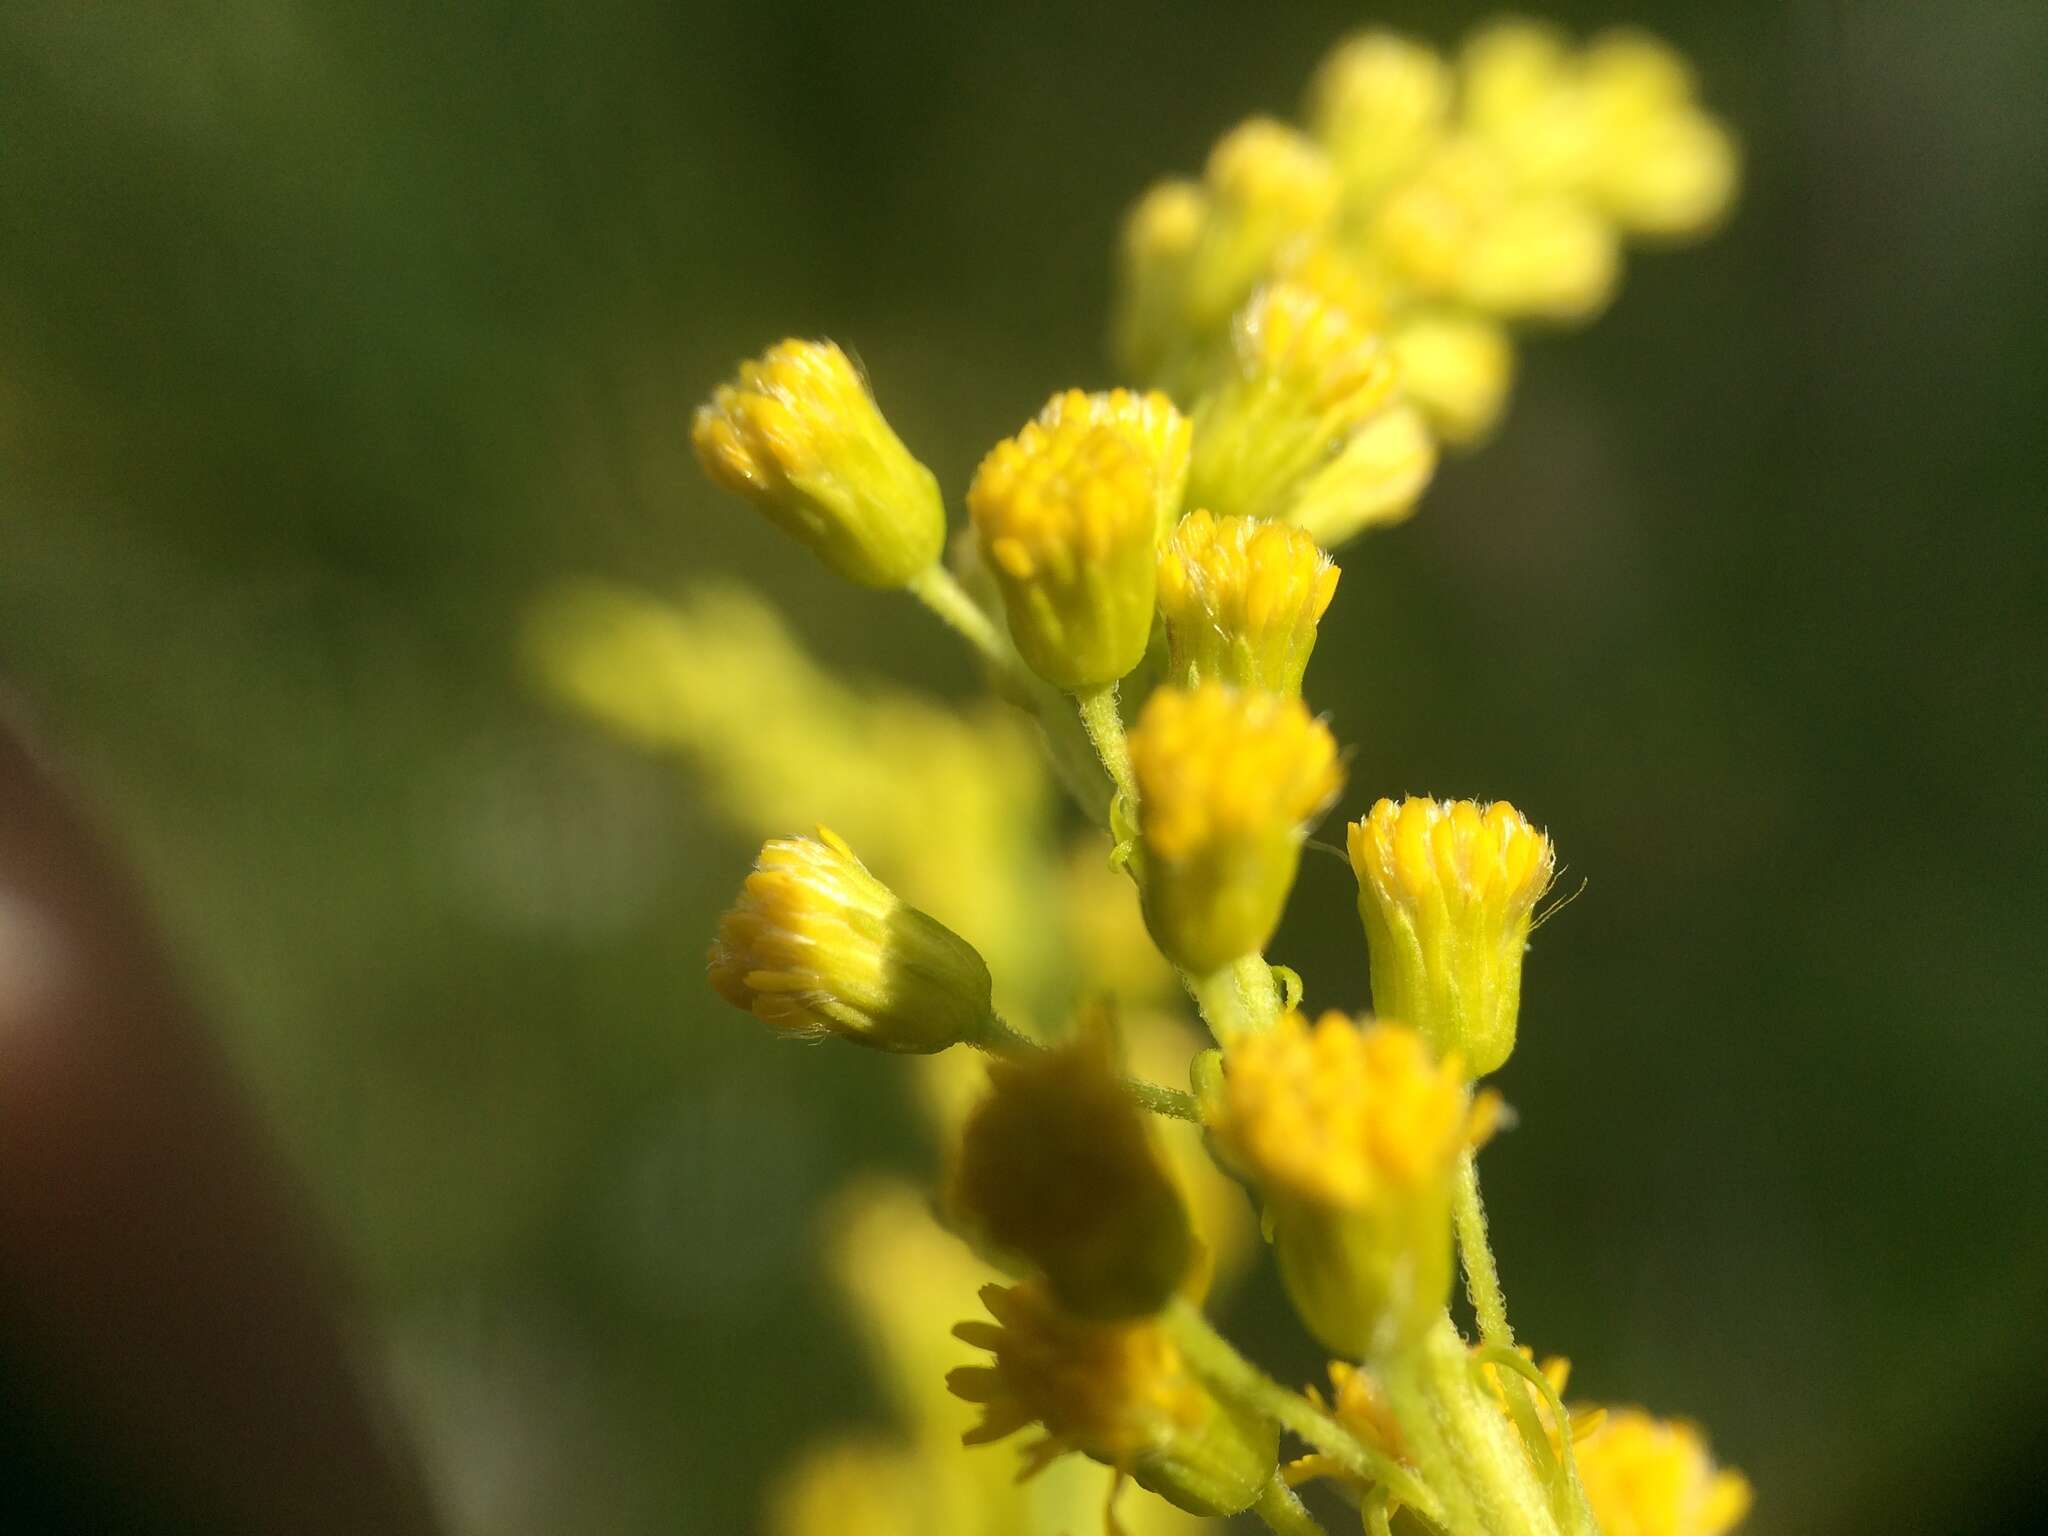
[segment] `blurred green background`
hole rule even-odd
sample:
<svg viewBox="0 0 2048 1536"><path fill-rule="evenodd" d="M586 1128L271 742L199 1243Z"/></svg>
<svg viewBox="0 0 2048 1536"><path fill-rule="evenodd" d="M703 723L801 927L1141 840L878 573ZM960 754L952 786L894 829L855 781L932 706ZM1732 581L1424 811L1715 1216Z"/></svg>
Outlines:
<svg viewBox="0 0 2048 1536"><path fill-rule="evenodd" d="M1247 112L1292 110L1310 66L1346 27L1380 20L1446 44L1491 7L1079 0L449 6L232 1L204 6L14 5L0 22L0 663L137 866L249 1081L357 1266L366 1317L459 1532L746 1530L772 1468L808 1435L874 1414L877 1398L809 1255L815 1209L852 1166L924 1159L889 1061L776 1048L708 994L700 956L748 854L677 774L538 699L514 657L522 611L561 577L601 573L664 589L727 573L776 590L807 640L857 670L964 695L973 679L910 605L849 592L695 477L686 412L737 358L791 331L856 344L899 428L957 494L979 453L1062 384L1102 384L1109 253L1121 207ZM1498 1245L1524 1336L1573 1354L1585 1390L1698 1416L1761 1489L1755 1531L2018 1530L2033 1506L2048 1302L2043 922L2044 345L2048 8L1890 3L1549 7L1575 28L1637 19L1686 49L1748 151L1739 217L1703 248L1635 260L1617 308L1589 332L1533 342L1510 422L1483 454L1448 466L1413 524L1354 547L1309 683L1357 754L1347 812L1384 790L1509 795L1550 828L1586 894L1539 937L1508 1091L1523 1125L1487 1157ZM1313 859L1279 951L1334 992L1364 993L1348 874ZM1269 1292L1253 1287L1235 1324L1268 1361L1305 1380L1314 1362Z"/></svg>

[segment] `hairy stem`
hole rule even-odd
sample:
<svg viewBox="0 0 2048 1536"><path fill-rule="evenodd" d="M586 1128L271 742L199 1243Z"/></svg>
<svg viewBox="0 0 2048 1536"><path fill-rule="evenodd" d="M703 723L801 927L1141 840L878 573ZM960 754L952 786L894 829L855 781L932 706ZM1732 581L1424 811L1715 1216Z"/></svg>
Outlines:
<svg viewBox="0 0 2048 1536"><path fill-rule="evenodd" d="M1281 1536L1328 1536L1322 1526L1307 1509L1300 1499L1276 1471L1262 1490L1252 1509L1269 1529Z"/></svg>
<svg viewBox="0 0 2048 1536"><path fill-rule="evenodd" d="M1117 684L1112 683L1074 695L1080 717L1097 754L1129 811L1135 813L1138 795L1129 749L1119 708Z"/></svg>
<svg viewBox="0 0 2048 1536"><path fill-rule="evenodd" d="M1391 1496L1442 1526L1443 1506L1430 1487L1400 1463L1362 1443L1331 1415L1303 1396L1285 1389L1249 1362L1215 1330L1195 1306L1183 1299L1172 1302L1163 1317L1175 1343L1193 1371L1221 1396L1276 1423L1365 1482L1384 1486Z"/></svg>
<svg viewBox="0 0 2048 1536"><path fill-rule="evenodd" d="M1453 1215L1459 1251L1466 1278L1467 1290L1484 1344L1511 1348L1514 1342L1495 1258L1490 1248L1474 1153L1468 1148L1458 1161L1453 1192Z"/></svg>

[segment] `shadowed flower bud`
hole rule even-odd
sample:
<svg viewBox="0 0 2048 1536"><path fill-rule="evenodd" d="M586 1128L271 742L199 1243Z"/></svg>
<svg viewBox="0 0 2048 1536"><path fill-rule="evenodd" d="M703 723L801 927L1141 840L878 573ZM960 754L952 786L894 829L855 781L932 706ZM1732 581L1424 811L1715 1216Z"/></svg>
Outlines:
<svg viewBox="0 0 2048 1536"><path fill-rule="evenodd" d="M1475 1135L1471 1094L1456 1063L1435 1061L1420 1036L1404 1026L1382 1023L1360 1026L1332 1011L1312 1026L1291 1012L1272 1030L1238 1037L1225 1046L1225 1090L1213 1131L1226 1154L1262 1190L1282 1278L1298 1313L1326 1348L1355 1360L1385 1358L1413 1341L1443 1312L1453 1267L1450 1207L1454 1166Z"/></svg>
<svg viewBox="0 0 2048 1536"><path fill-rule="evenodd" d="M834 343L785 340L741 368L695 415L691 438L701 465L714 483L753 502L770 520L809 547L842 575L864 586L900 587L937 562L945 540L945 508L934 475L911 455L884 420L865 382L847 356Z"/></svg>
<svg viewBox="0 0 2048 1536"><path fill-rule="evenodd" d="M1139 791L1139 824L1147 924L1164 953L1189 972L1204 976L1263 948L1277 925L1296 874L1306 829L1337 794L1343 779L1330 731L1297 700L1210 684L1191 691L1162 687L1150 697L1129 740Z"/></svg>
<svg viewBox="0 0 2048 1536"><path fill-rule="evenodd" d="M1403 402L1383 412L1353 434L1338 455L1303 481L1287 509L1286 520L1326 547L1336 547L1372 527L1392 525L1408 517L1431 481L1440 457L1435 436L1417 406Z"/></svg>
<svg viewBox="0 0 2048 1536"><path fill-rule="evenodd" d="M1186 314L1186 290L1191 259L1208 217L1207 198L1198 184L1178 178L1155 184L1135 203L1126 217L1119 252L1119 273L1112 328L1114 353L1119 366L1132 376L1158 381L1192 340Z"/></svg>
<svg viewBox="0 0 2048 1536"><path fill-rule="evenodd" d="M1062 1309L1080 1318L1131 1318L1157 1312L1190 1273L1196 1251L1187 1213L1145 1113L1134 1104L1115 1070L1107 1025L1096 1025L1044 1054L989 1062L990 1089L966 1122L947 1200L956 1221L998 1251L1023 1258L1043 1272L1049 1290Z"/></svg>
<svg viewBox="0 0 2048 1536"><path fill-rule="evenodd" d="M1611 1409L1575 1446L1577 1468L1589 1504L1603 1536L1723 1536L1743 1522L1752 1503L1752 1487L1739 1471L1717 1469L1701 1431L1687 1422L1659 1420L1636 1408Z"/></svg>
<svg viewBox="0 0 2048 1536"><path fill-rule="evenodd" d="M1027 665L1055 686L1075 692L1116 682L1137 665L1149 640L1154 609L1162 472L1173 468L1153 455L1172 446L1171 430L1161 444L1131 430L1131 425L1092 408L1067 412L1058 396L1042 416L996 447L983 459L968 494L968 511L1002 597L1011 633Z"/></svg>
<svg viewBox="0 0 2048 1536"><path fill-rule="evenodd" d="M980 1296L996 1322L969 1321L953 1329L957 1338L994 1356L992 1365L957 1368L946 1379L955 1396L982 1406L983 1419L962 1438L970 1445L991 1443L1035 1424L1043 1436L1025 1448L1024 1477L1034 1475L1071 1450L1120 1470L1181 1509L1201 1516L1226 1516L1250 1506L1270 1476L1277 1460L1277 1434L1271 1425L1220 1402L1190 1371L1157 1321L1093 1322L1065 1315L1035 1283L985 1287Z"/></svg>
<svg viewBox="0 0 2048 1536"><path fill-rule="evenodd" d="M1179 517L1189 466L1192 426L1163 393L1156 391L1137 392L1120 388L1091 394L1075 389L1054 396L1040 412L1037 425L1054 436L1105 424L1118 430L1147 459L1155 479L1159 538L1163 541Z"/></svg>
<svg viewBox="0 0 2048 1536"><path fill-rule="evenodd" d="M1359 907L1368 940L1374 1006L1379 1013L1413 1023L1439 1052L1457 1052L1475 1077L1492 1072L1506 1061L1514 1046L1523 962L1535 905L1552 883L1555 865L1554 847L1511 804L1437 801L1423 797L1377 802L1367 817L1349 827L1349 854L1359 885Z"/></svg>
<svg viewBox="0 0 2048 1536"><path fill-rule="evenodd" d="M709 958L709 978L720 995L779 1032L799 1039L836 1035L878 1049L925 1054L978 1036L991 1015L992 977L974 947L877 881L843 841L822 826L815 837L772 839L764 845L734 907L723 918Z"/></svg>
<svg viewBox="0 0 2048 1536"><path fill-rule="evenodd" d="M1505 409L1514 371L1514 348L1502 326L1480 315L1445 309L1419 309L1404 316L1388 337L1399 366L1405 396L1423 411L1436 435L1448 444L1471 445L1491 431Z"/></svg>
<svg viewBox="0 0 2048 1536"><path fill-rule="evenodd" d="M1297 528L1238 517L1217 518L1199 509L1182 518L1159 562L1159 605L1170 639L1172 680L1185 689L1213 680L1238 688L1296 697L1315 641L1317 624L1332 600L1340 572L1309 534Z"/></svg>
<svg viewBox="0 0 2048 1536"><path fill-rule="evenodd" d="M1328 150L1340 170L1349 202L1367 205L1423 157L1445 131L1452 97L1451 71L1434 51L1389 32L1368 32L1345 40L1326 58L1310 84L1307 112L1312 132Z"/></svg>
<svg viewBox="0 0 2048 1536"><path fill-rule="evenodd" d="M1188 502L1222 515L1284 519L1303 483L1393 399L1397 381L1396 367L1384 342L1335 305L1294 284L1282 282L1261 290L1234 323L1231 370L1196 406Z"/></svg>

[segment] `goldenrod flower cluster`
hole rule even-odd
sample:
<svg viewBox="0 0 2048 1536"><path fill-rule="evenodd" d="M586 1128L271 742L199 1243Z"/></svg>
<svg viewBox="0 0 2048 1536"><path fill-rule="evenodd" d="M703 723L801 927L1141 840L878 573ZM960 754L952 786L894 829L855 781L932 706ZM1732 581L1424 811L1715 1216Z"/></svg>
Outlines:
<svg viewBox="0 0 2048 1536"><path fill-rule="evenodd" d="M1573 48L1544 27L1502 22L1449 58L1383 33L1342 43L1311 85L1306 131L1261 118L1224 136L1200 178L1146 193L1126 227L1117 344L1139 387L1058 393L980 461L949 556L938 481L902 446L845 353L828 342L780 342L714 392L692 430L705 470L858 585L906 592L971 648L1001 701L968 713L826 676L755 599L715 592L672 605L606 588L572 588L535 615L530 652L548 686L640 743L683 755L761 853L711 946L712 986L781 1037L840 1039L920 1059L919 1096L946 1144L942 1200L875 1183L851 1196L827 1254L890 1390L892 1426L801 1458L774 1503L780 1536L1045 1536L1076 1529L1135 1482L1110 1519L1135 1532L1183 1532L1244 1512L1285 1533L1321 1529L1295 1487L1333 1481L1371 1529L1496 1536L1723 1536L1747 1510L1748 1483L1714 1465L1697 1430L1627 1409L1565 1408L1563 1370L1517 1348L1480 1198L1477 1153L1504 1115L1485 1078L1515 1049L1526 955L1558 858L1548 835L1509 803L1387 793L1348 826L1371 1011L1302 1012L1303 979L1272 957L1308 846L1348 777L1336 735L1309 703L1309 665L1339 582L1330 548L1413 513L1446 442L1472 442L1498 417L1512 367L1509 322L1585 319L1612 296L1622 240L1703 233L1732 198L1735 153L1669 49L1628 33ZM1300 1326L1330 1354L1330 1396L1289 1390L1236 1352L1203 1312L1250 1258L1251 1201ZM1022 1492L1002 1461L958 1450L1027 1432ZM853 834L786 835L816 811ZM1460 1264L1472 1322L1452 1315Z"/></svg>
<svg viewBox="0 0 2048 1536"><path fill-rule="evenodd" d="M1615 30L1576 48L1555 29L1528 21L1499 21L1475 32L1453 58L1390 32L1366 32L1340 43L1312 77L1302 131L1257 118L1220 139L1199 181L1164 181L1139 200L1126 223L1116 338L1122 363L1136 376L1192 393L1221 366L1232 316L1271 283L1299 284L1384 334L1405 378L1405 392L1444 441L1467 444L1485 435L1503 410L1513 371L1512 323L1584 321L1612 299L1625 240L1682 241L1711 231L1732 203L1738 159L1730 134L1699 105L1690 71L1671 49L1642 33Z"/></svg>

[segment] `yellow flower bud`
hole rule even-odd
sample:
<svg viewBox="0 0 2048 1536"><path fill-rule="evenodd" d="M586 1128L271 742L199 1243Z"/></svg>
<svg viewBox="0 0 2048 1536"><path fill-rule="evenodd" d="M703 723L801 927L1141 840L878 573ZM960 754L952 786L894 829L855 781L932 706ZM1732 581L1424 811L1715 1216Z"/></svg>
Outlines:
<svg viewBox="0 0 2048 1536"><path fill-rule="evenodd" d="M1129 741L1138 790L1146 920L1162 951L1185 969L1202 976L1263 949L1277 925L1295 877L1307 827L1334 798L1343 783L1335 742L1326 726L1311 716L1300 700L1207 684L1193 691L1162 687L1149 698Z"/></svg>
<svg viewBox="0 0 2048 1536"><path fill-rule="evenodd" d="M1213 334L1275 266L1277 260L1291 244L1316 235L1329 224L1337 207L1341 187L1334 167L1322 149L1303 133L1271 119L1255 117L1229 132L1213 148L1203 175L1209 214L1188 265L1184 317L1195 335Z"/></svg>
<svg viewBox="0 0 2048 1536"><path fill-rule="evenodd" d="M1368 235L1371 250L1385 263L1392 281L1412 298L1425 300L1457 298L1471 247L1482 231L1513 200L1514 188L1502 156L1486 143L1468 135L1446 139L1386 195L1376 210Z"/></svg>
<svg viewBox="0 0 2048 1536"><path fill-rule="evenodd" d="M1303 482L1334 455L1351 436L1388 405L1397 387L1397 372L1387 346L1337 306L1291 283L1278 283L1260 291L1234 323L1231 370L1196 407L1188 502L1219 514L1282 519Z"/></svg>
<svg viewBox="0 0 2048 1536"><path fill-rule="evenodd" d="M1159 182L1144 194L1128 213L1123 230L1113 331L1115 356L1122 367L1137 377L1156 380L1193 339L1186 311L1186 288L1190 261L1208 220L1208 201L1199 184L1184 179Z"/></svg>
<svg viewBox="0 0 2048 1536"><path fill-rule="evenodd" d="M935 476L906 449L882 416L862 376L834 343L786 340L741 367L734 381L719 387L693 418L692 441L701 465L714 483L753 502L770 520L809 547L842 575L864 586L900 587L937 562L945 540L945 511Z"/></svg>
<svg viewBox="0 0 2048 1536"><path fill-rule="evenodd" d="M1172 466L1156 456L1176 439L1169 429L1156 441L1111 412L1064 408L1059 397L1045 413L986 455L967 494L970 516L1002 597L1011 633L1025 662L1045 680L1072 692L1116 682L1138 664L1149 639L1155 603L1156 556L1163 476ZM1141 403L1131 413L1170 426L1167 413Z"/></svg>
<svg viewBox="0 0 2048 1536"><path fill-rule="evenodd" d="M1286 519L1326 548L1340 545L1368 528L1396 523L1410 515L1432 478L1439 459L1438 441L1416 405L1403 403L1385 411L1354 434L1335 457L1301 483L1287 509Z"/></svg>
<svg viewBox="0 0 2048 1536"><path fill-rule="evenodd" d="M1148 461L1155 479L1159 538L1163 541L1178 519L1189 470L1193 426L1161 391L1138 392L1120 388L1091 394L1074 388L1053 397L1039 413L1037 424L1050 435L1082 431L1091 426L1108 425L1120 432Z"/></svg>
<svg viewBox="0 0 2048 1536"><path fill-rule="evenodd" d="M1079 1318L1128 1318L1157 1312L1186 1279L1194 1263L1195 1245L1186 1209L1144 1111L1134 1104L1115 1069L1107 1028L1098 1024L1044 1054L989 1063L990 1088L965 1125L948 1195L948 1206L958 1223L1000 1253L1021 1257L1041 1271L1059 1307Z"/></svg>
<svg viewBox="0 0 2048 1536"><path fill-rule="evenodd" d="M1375 1010L1413 1024L1439 1052L1459 1054L1474 1077L1492 1072L1509 1058L1515 1039L1523 962L1536 904L1552 883L1556 859L1552 843L1507 802L1437 801L1425 797L1378 801L1367 817L1349 827L1349 854L1359 885L1359 908L1368 940Z"/></svg>
<svg viewBox="0 0 2048 1536"><path fill-rule="evenodd" d="M1584 54L1582 73L1592 141L1588 174L1590 192L1606 212L1630 232L1665 239L1690 238L1709 231L1721 218L1732 201L1738 176L1738 154L1728 132L1695 104L1692 71L1672 48L1647 34L1619 29L1595 38Z"/></svg>
<svg viewBox="0 0 2048 1536"><path fill-rule="evenodd" d="M1458 285L1459 297L1476 308L1496 314L1561 321L1584 320L1610 301L1619 277L1620 249L1611 224L1572 197L1518 199L1480 227L1464 254Z"/></svg>
<svg viewBox="0 0 2048 1536"><path fill-rule="evenodd" d="M1480 315L1444 309L1424 308L1405 314L1388 338L1400 368L1404 395L1422 409L1437 436L1451 444L1470 445L1487 436L1504 412L1514 370L1514 349L1501 325Z"/></svg>
<svg viewBox="0 0 2048 1536"><path fill-rule="evenodd" d="M1591 1509L1603 1536L1723 1536L1743 1522L1752 1503L1752 1486L1738 1471L1717 1469L1701 1431L1684 1421L1661 1421L1635 1408L1613 1409L1575 1445L1577 1468Z"/></svg>
<svg viewBox="0 0 2048 1536"><path fill-rule="evenodd" d="M1343 177L1347 198L1355 205L1368 204L1423 157L1445 131L1452 95L1451 72L1443 60L1429 48L1388 32L1367 32L1343 41L1323 62L1310 84L1307 113L1312 132L1331 154Z"/></svg>
<svg viewBox="0 0 2048 1536"><path fill-rule="evenodd" d="M1332 600L1340 572L1309 534L1297 528L1238 517L1217 518L1198 509L1181 520L1159 562L1159 601L1171 648L1170 674L1183 689L1213 680L1238 688L1296 697L1316 638L1317 624Z"/></svg>
<svg viewBox="0 0 2048 1536"><path fill-rule="evenodd" d="M1297 1312L1326 1348L1353 1359L1381 1359L1409 1345L1440 1315L1448 1297L1452 1271L1451 1196L1455 1164L1474 1138L1471 1094L1456 1063L1435 1061L1418 1033L1402 1025L1379 1023L1362 1027L1332 1011L1312 1025L1290 1012L1272 1030L1240 1036L1225 1045L1225 1091L1212 1130L1225 1153L1263 1192L1281 1276Z"/></svg>
<svg viewBox="0 0 2048 1536"><path fill-rule="evenodd" d="M734 907L723 918L709 958L709 978L720 995L784 1035L803 1039L832 1035L888 1051L928 1053L978 1036L991 1016L992 979L975 948L931 917L905 903L873 876L842 840L821 826L815 838L775 838L764 845Z"/></svg>
<svg viewBox="0 0 2048 1536"><path fill-rule="evenodd" d="M1067 1315L1034 1283L984 1287L981 1296L995 1322L969 1321L954 1328L956 1337L993 1355L992 1365L963 1367L948 1374L947 1385L959 1398L983 1406L983 1420L963 1437L968 1445L991 1443L1035 1424L1043 1436L1025 1448L1024 1477L1032 1476L1071 1450L1130 1474L1137 1482L1187 1512L1216 1518L1241 1511L1255 1501L1277 1461L1277 1433L1270 1424L1221 1402L1193 1375L1161 1325L1153 1320L1098 1323Z"/></svg>

